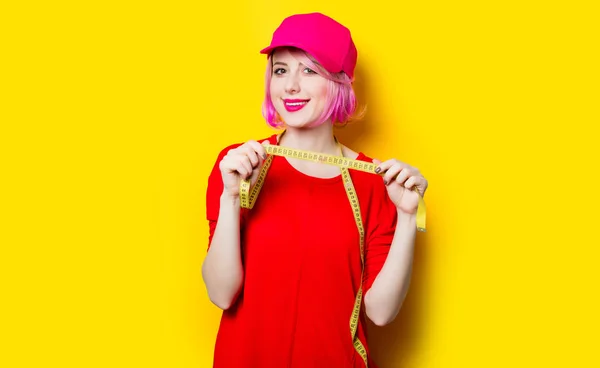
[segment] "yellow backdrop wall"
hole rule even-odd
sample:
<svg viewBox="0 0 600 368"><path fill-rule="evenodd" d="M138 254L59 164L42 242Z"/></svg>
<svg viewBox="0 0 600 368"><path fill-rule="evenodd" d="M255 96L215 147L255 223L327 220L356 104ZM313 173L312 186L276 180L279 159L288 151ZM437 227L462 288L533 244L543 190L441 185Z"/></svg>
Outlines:
<svg viewBox="0 0 600 368"><path fill-rule="evenodd" d="M301 1L156 2L111 0L100 2L23 2L0 6L2 100L0 112L4 172L2 250L3 336L0 367L210 367L220 312L208 300L199 270L207 247L207 225L204 215L206 180L218 152L227 145L272 134L260 115L266 57L258 53L282 18L293 13L319 11L338 19L352 30L359 52L356 87L359 99L368 107L365 119L337 132L344 143L381 159L395 157L420 168L429 181L427 233L418 235L412 284L401 313L391 326L370 329L373 354L381 367L478 367L597 366L598 301L597 235L592 234L597 197L593 190L598 114L598 11L586 2L500 1Z"/></svg>

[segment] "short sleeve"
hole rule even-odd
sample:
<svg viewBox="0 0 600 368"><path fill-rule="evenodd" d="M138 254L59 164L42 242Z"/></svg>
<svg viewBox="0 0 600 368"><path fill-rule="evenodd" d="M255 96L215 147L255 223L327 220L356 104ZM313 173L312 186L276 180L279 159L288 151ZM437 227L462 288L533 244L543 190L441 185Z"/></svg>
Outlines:
<svg viewBox="0 0 600 368"><path fill-rule="evenodd" d="M389 197L386 189L382 182L375 185L368 209L368 223L366 231L365 270L363 280L363 295L369 290L384 264L387 258L395 232L397 217L397 209Z"/></svg>

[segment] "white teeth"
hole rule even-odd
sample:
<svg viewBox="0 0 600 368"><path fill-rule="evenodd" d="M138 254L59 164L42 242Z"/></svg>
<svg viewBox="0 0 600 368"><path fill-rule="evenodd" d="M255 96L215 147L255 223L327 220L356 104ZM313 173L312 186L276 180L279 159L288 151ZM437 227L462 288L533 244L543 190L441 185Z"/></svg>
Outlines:
<svg viewBox="0 0 600 368"><path fill-rule="evenodd" d="M308 102L296 102L294 103L286 103L286 105L291 106L298 106L306 104Z"/></svg>

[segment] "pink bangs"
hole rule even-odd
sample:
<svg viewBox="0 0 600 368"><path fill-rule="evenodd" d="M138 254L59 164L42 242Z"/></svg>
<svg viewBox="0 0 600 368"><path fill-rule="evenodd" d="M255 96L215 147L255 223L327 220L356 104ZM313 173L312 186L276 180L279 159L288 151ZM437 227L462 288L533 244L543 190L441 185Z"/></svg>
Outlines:
<svg viewBox="0 0 600 368"><path fill-rule="evenodd" d="M328 80L327 101L323 112L313 126L319 125L330 119L333 124L338 124L343 125L347 123L352 119L356 109L356 97L352 85L352 81L344 72L336 73L331 73L326 70L304 51L297 49L289 49L293 54L300 59L301 62ZM265 77L265 97L262 107L262 112L263 116L269 125L275 128L282 128L284 123L277 113L271 99L270 90L270 85L273 71L272 64L271 55L268 59L267 67Z"/></svg>

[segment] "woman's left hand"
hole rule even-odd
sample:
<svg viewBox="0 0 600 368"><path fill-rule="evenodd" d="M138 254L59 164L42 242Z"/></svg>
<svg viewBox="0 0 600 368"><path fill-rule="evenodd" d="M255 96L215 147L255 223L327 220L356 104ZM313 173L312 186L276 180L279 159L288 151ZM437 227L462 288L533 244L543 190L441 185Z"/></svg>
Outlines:
<svg viewBox="0 0 600 368"><path fill-rule="evenodd" d="M383 180L390 198L397 208L401 211L408 214L416 214L419 201L419 195L424 196L428 186L427 180L422 176L419 170L407 164L395 159L392 159L382 162L374 158L372 162L378 165L378 173L383 176ZM416 187L419 194L412 190Z"/></svg>

